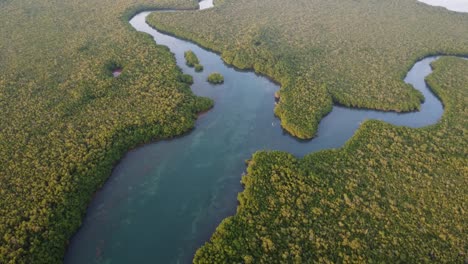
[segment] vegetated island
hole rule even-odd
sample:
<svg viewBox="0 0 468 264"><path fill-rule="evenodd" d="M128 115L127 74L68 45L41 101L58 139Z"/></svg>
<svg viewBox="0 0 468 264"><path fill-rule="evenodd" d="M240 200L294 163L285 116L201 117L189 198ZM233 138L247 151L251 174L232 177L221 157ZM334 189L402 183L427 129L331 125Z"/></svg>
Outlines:
<svg viewBox="0 0 468 264"><path fill-rule="evenodd" d="M311 154L300 160L285 152L257 152L249 162L247 173L241 180L246 189L238 195L239 205L236 215L223 220L210 240L195 254L194 263L342 263L355 262L424 263L428 262L451 263L462 263L467 261L467 223L468 190L466 166L468 145L466 138L468 123L467 101L468 93L468 60L445 56L434 63L434 72L427 79L433 90L444 103L446 110L439 124L423 129L413 129L395 126L375 120L365 122L349 142L341 150L329 150Z"/></svg>
<svg viewBox="0 0 468 264"><path fill-rule="evenodd" d="M203 67L200 63L198 58L194 52L190 50L184 53L184 56L186 60L186 65L190 67L194 67L196 72L200 72L203 71Z"/></svg>
<svg viewBox="0 0 468 264"><path fill-rule="evenodd" d="M251 69L268 76L281 84L281 100L275 108L275 113L281 120L281 124L289 133L300 138L311 138L316 134L318 121L331 110L333 102L344 106L402 112L417 110L423 99L421 93L402 81L409 68L420 58L435 54L468 54L468 15L432 7L417 1L401 0L380 1L328 0L307 0L289 1L286 6L283 0L225 0L214 9L201 12L156 14L148 16L148 22L159 29L196 42L205 47L220 53L224 61L242 69Z"/></svg>
<svg viewBox="0 0 468 264"><path fill-rule="evenodd" d="M198 72L202 72L204 68L203 65L199 64L196 64L194 67L195 71Z"/></svg>
<svg viewBox="0 0 468 264"><path fill-rule="evenodd" d="M219 73L215 72L213 73L212 73L208 76L207 81L212 84L222 84L224 81L224 76Z"/></svg>

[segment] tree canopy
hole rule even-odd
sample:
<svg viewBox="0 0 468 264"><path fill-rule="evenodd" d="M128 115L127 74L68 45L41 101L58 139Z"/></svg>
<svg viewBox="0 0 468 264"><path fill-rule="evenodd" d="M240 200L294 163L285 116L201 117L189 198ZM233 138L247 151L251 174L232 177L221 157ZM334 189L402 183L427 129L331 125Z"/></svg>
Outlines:
<svg viewBox="0 0 468 264"><path fill-rule="evenodd" d="M212 73L208 76L207 81L213 84L220 84L224 82L224 76L219 73L215 72L213 73Z"/></svg>
<svg viewBox="0 0 468 264"><path fill-rule="evenodd" d="M415 263L462 263L467 261L468 242L466 238L468 197L467 150L466 130L468 126L467 98L468 94L468 61L455 58L443 58L435 63L435 71L428 80L435 93L443 100L446 110L442 119L437 125L421 129L397 127L378 121L368 121L363 124L352 139L341 149L318 152L299 159L282 152L257 152L249 162L247 173L242 179L245 189L238 197L239 203L236 215L226 219L220 224L212 238L195 255L194 263L348 263L352 262Z"/></svg>
<svg viewBox="0 0 468 264"><path fill-rule="evenodd" d="M281 83L281 102L276 106L275 113L280 117L283 127L293 135L302 138L312 138L315 134L319 120L330 111L333 102L351 107L398 111L410 111L418 109L423 98L421 93L402 81L409 68L420 58L433 54L468 54L468 15L432 7L414 0L393 0L387 1L365 0L299 0L295 1L271 0L223 0L212 9L201 12L169 13L149 16L149 22L159 29L196 42L219 53L227 63L243 69L251 69L268 76Z"/></svg>
<svg viewBox="0 0 468 264"><path fill-rule="evenodd" d="M87 205L93 194L103 183L110 174L113 166L129 149L141 143L182 134L192 128L198 112L207 110L212 104L211 100L194 96L188 85L180 81L185 78L176 65L173 55L164 47L155 45L154 41L145 34L136 32L128 23L128 19L140 9L160 7L197 8L197 1L188 0L138 1L141 5L135 7L135 1L126 0L80 1L19 0L15 1L0 1L0 35L5 37L0 38L0 263L61 263L68 239L79 227ZM112 69L121 68L123 73L117 78L112 77Z"/></svg>

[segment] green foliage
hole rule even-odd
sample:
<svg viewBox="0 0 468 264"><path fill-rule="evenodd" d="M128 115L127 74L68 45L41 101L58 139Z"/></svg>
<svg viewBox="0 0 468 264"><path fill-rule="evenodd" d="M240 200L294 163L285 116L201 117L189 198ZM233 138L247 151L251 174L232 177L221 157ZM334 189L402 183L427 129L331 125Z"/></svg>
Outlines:
<svg viewBox="0 0 468 264"><path fill-rule="evenodd" d="M126 0L104 1L85 0L81 1L18 0L0 2L0 36L8 36L0 39L0 263L61 263L67 242L80 225L87 205L93 194L104 182L111 172L112 168L125 152L141 143L182 134L192 128L197 114L210 108L213 102L209 99L194 96L187 85L179 80L184 78L175 63L175 59L167 48L155 45L153 40L145 34L136 32L128 23L128 18L143 8L176 6L180 8L195 8L198 2L190 0L165 0L159 1L139 0L140 6L133 6L135 1ZM123 71L119 78L114 78L108 73L116 67L122 67Z"/></svg>
<svg viewBox="0 0 468 264"><path fill-rule="evenodd" d="M140 0L137 6L130 0L76 1L19 0L0 2L0 36L0 57L0 263L61 263L67 241L78 227L92 194L104 183L114 165L129 148L148 141L182 134L192 127L197 113L209 109L213 103L210 99L195 97L187 86L191 78L181 74L167 48L156 46L151 38L132 29L126 21L140 10L173 7L192 10L198 4L193 0ZM240 197L239 215L224 221L211 242L197 253L196 262L233 260L237 262L254 263L279 256L283 259L298 262L316 259L372 258L407 262L432 258L454 262L466 255L466 242L461 235L466 228L466 122L466 62L446 58L437 63L438 74L428 80L444 101L447 111L440 124L429 129L413 130L397 128L377 122L367 122L352 141L340 152L330 151L312 155L300 161L284 153L256 153L245 179L246 190ZM252 68L282 82L281 102L275 111L282 119L283 125L299 137L312 137L318 121L331 107L332 98L342 104L383 109L406 110L416 108L421 96L401 83L401 76L416 58L432 53L466 53L467 16L432 9L411 1L289 1L286 10L283 1L221 1L224 3L215 10L183 14L192 24L184 24L177 33L223 53L225 61L246 68ZM119 78L112 78L108 72L116 65L125 69ZM160 14L160 19L186 21L180 14ZM278 199L271 194L274 188L278 188Z"/></svg>
<svg viewBox="0 0 468 264"><path fill-rule="evenodd" d="M224 81L224 77L220 73L214 72L216 73L212 73L208 76L207 80L209 83L216 84L222 84Z"/></svg>
<svg viewBox="0 0 468 264"><path fill-rule="evenodd" d="M195 53L193 51L189 50L184 53L184 56L186 60L186 64L190 67L194 67L195 65L199 65L199 60Z"/></svg>
<svg viewBox="0 0 468 264"><path fill-rule="evenodd" d="M187 74L181 74L179 77L179 81L180 81L189 85L193 84L193 77L191 75Z"/></svg>
<svg viewBox="0 0 468 264"><path fill-rule="evenodd" d="M209 242L196 252L194 263L429 263L463 263L467 261L468 247L466 233L468 226L466 209L468 205L467 143L466 136L468 125L468 60L446 57L435 62L435 72L428 77L428 82L438 96L443 100L446 110L442 119L437 125L422 129L414 129L393 126L379 121L368 121L363 124L352 139L340 150L329 150L311 154L300 160L287 153L277 152L257 152L249 163L247 174L241 178L246 190L238 195L239 205L236 216L224 219Z"/></svg>
<svg viewBox="0 0 468 264"><path fill-rule="evenodd" d="M195 67L195 71L198 72L202 72L204 68L201 64L196 64Z"/></svg>
<svg viewBox="0 0 468 264"><path fill-rule="evenodd" d="M194 67L196 72L200 72L203 71L204 67L200 64L199 60L195 53L193 51L189 50L184 53L184 58L185 56L187 66L192 67Z"/></svg>
<svg viewBox="0 0 468 264"><path fill-rule="evenodd" d="M298 138L310 138L315 135L318 121L331 110L332 102L352 107L399 111L411 111L419 108L423 96L401 80L417 59L433 54L468 54L468 16L425 5L415 0L393 0L387 1L365 0L301 0L293 1L273 0L222 0L214 9L196 12L158 14L149 17L149 22L157 28L196 42L221 54L224 61L243 69L253 69L272 78L281 84L282 101L276 106L275 112L281 119L283 127Z"/></svg>

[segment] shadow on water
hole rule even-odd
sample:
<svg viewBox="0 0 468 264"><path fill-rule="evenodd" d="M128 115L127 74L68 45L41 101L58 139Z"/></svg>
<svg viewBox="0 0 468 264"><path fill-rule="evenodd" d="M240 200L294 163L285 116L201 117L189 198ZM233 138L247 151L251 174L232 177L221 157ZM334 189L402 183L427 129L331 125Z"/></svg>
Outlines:
<svg viewBox="0 0 468 264"><path fill-rule="evenodd" d="M219 55L201 48L195 44L159 32L146 24L145 19L152 12L141 12L131 19L130 23L136 30L150 34L158 44L169 47L182 71L194 76L193 93L215 99L214 109L198 117L195 129L182 137L146 145L129 152L116 167L105 186L97 192L89 207L82 226L72 240L65 258L65 263L189 263L196 249L208 240L221 220L235 213L237 204L236 197L242 188L239 183L240 175L245 171L245 162L255 151L266 149L287 151L297 156L324 149L341 147L365 119L379 119L399 126L421 127L437 123L443 112L443 106L426 85L424 78L431 73L430 63L438 57L428 57L416 63L406 76L405 81L423 93L426 101L421 105L421 111L401 114L397 113L354 109L337 106L320 123L317 137L309 141L298 140L284 132L273 112L275 100L274 94L280 87L266 78L251 72L239 71L224 64ZM183 53L188 50L193 50L204 66L204 72L198 73L186 66ZM207 76L216 70L225 76L225 84L214 86L206 82ZM212 0L200 2L200 6L208 8L213 5Z"/></svg>

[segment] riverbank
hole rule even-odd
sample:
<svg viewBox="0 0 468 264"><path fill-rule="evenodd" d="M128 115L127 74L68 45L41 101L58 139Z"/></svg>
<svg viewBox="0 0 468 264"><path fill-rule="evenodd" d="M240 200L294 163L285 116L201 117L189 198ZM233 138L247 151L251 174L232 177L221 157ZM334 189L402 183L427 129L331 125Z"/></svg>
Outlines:
<svg viewBox="0 0 468 264"><path fill-rule="evenodd" d="M251 69L274 78L282 84L283 101L275 108L282 121L282 125L292 134L301 138L312 138L317 133L317 122L329 112L334 102L345 106L389 111L406 112L418 109L422 99L421 94L400 81L414 62L431 54L454 55L468 55L468 47L463 39L468 35L468 19L465 15L434 8L417 2L362 2L357 5L353 2L331 1L318 2L313 4L309 1L296 1L285 6L282 1L264 2L259 0L227 2L215 10L182 14L173 13L149 16L149 23L161 30L195 42L219 53L226 62L242 69ZM313 31L310 25L316 25ZM200 26L193 27L194 23Z"/></svg>
<svg viewBox="0 0 468 264"><path fill-rule="evenodd" d="M84 0L77 4L72 1L62 1L58 4L49 0L31 1L2 1L0 34L11 37L0 40L0 110L0 219L0 263L61 263L68 240L80 225L87 206L93 194L108 178L115 163L131 148L154 139L167 138L180 134L193 127L200 100L189 89L177 80L180 73L171 54L164 47L158 47L148 38L130 29L128 22L120 20L123 13L135 3L130 1L118 0L111 3ZM161 1L156 4L144 0L139 2L161 8L169 6L190 7L192 1ZM119 65L125 69L117 79L112 76L108 65Z"/></svg>
<svg viewBox="0 0 468 264"><path fill-rule="evenodd" d="M435 124L443 112L442 105L425 84L424 79L431 71L429 64L436 58L427 58L415 64L405 80L427 94L421 112L401 114L351 109L336 107L320 124L318 137L311 141L299 141L284 133L272 112L274 105L274 93L280 88L267 80L250 72L238 71L225 65L218 55L207 51L191 43L158 32L146 24L145 19L149 12L143 12L134 17L130 22L137 30L150 34L158 44L168 46L175 55L176 61L184 73L193 74L194 82L192 89L196 95L211 97L216 103L214 108L199 119L194 130L184 137L145 146L130 153L124 158L109 181L91 204L83 228L77 235L67 256L67 263L77 263L97 261L127 262L131 260L144 262L154 258L164 262L189 262L197 248L207 240L221 220L235 213L237 204L235 198L240 189L238 181L244 167L244 160L249 159L252 153L261 149L283 150L301 156L322 149L339 147L346 142L365 119L377 118L401 125L419 127ZM192 49L207 68L204 73L198 73L186 66L183 52ZM225 83L215 89L206 84L207 73L217 70L226 77ZM101 252L98 259L95 255L96 249Z"/></svg>
<svg viewBox="0 0 468 264"><path fill-rule="evenodd" d="M246 189L238 197L240 203L235 216L223 220L209 242L196 252L194 263L229 263L240 262L251 263L284 261L305 263L314 262L378 261L391 262L466 262L466 242L463 231L468 227L463 210L468 199L465 168L467 146L463 131L467 125L466 100L468 81L468 61L446 56L434 63L435 72L428 77L428 81L436 94L444 101L446 111L441 121L436 125L416 130L403 127L396 127L377 121L366 121L342 149L325 151L311 154L300 160L284 152L257 152L249 163L248 174L241 179Z"/></svg>

